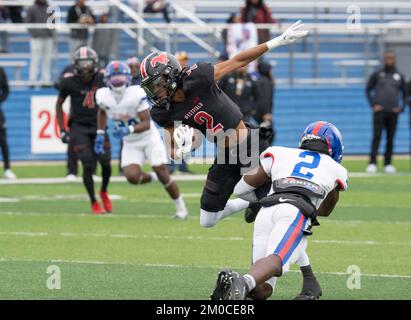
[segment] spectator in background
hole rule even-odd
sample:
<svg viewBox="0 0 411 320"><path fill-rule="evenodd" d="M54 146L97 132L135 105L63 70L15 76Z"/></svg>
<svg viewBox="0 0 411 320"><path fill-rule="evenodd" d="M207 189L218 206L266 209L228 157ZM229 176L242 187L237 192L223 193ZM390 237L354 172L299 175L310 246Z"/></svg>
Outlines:
<svg viewBox="0 0 411 320"><path fill-rule="evenodd" d="M11 169L9 155L9 151L7 141L6 128L7 128L4 114L2 110L2 104L7 98L9 94L9 89L7 77L4 69L0 66L0 147L2 152L2 156L4 165L4 177L7 179L16 179L15 175Z"/></svg>
<svg viewBox="0 0 411 320"><path fill-rule="evenodd" d="M21 6L8 6L10 17L11 22L14 23L23 23L22 13L23 9L23 7Z"/></svg>
<svg viewBox="0 0 411 320"><path fill-rule="evenodd" d="M227 44L226 48L229 58L233 57L237 54L250 48L257 46L258 43L257 30L253 22L243 23L241 21L241 16L237 14L232 19L232 23L228 25L227 32ZM248 72L252 73L256 72L258 62L254 61L249 64L248 68Z"/></svg>
<svg viewBox="0 0 411 320"><path fill-rule="evenodd" d="M404 110L406 103L406 86L404 76L396 69L396 59L394 53L387 52L384 56L384 67L371 75L367 83L366 92L369 104L373 111L373 132L372 145L369 164L366 170L369 173L375 173L377 170L377 156L382 132L385 128L387 138L386 149L384 157L384 171L387 173L395 173L396 169L392 164L393 143L396 130L397 121L399 113ZM401 97L402 108L399 101Z"/></svg>
<svg viewBox="0 0 411 320"><path fill-rule="evenodd" d="M257 88L257 77L253 75L247 74L247 67L244 67L236 71L228 74L221 79L219 83L219 86L229 97L232 100L239 106L241 111L243 115L243 121L247 122L254 125L258 124L255 117L256 117L258 110L258 102L259 98L258 96L259 92Z"/></svg>
<svg viewBox="0 0 411 320"><path fill-rule="evenodd" d="M75 4L71 7L69 9L67 17L67 23L76 23L81 24L85 26L93 25L95 22L95 18L93 14L91 9L86 5L86 0L77 0ZM88 28L83 28L81 29L71 29L70 34L70 40L69 44L70 48L70 55L72 56L77 49L82 46L87 46L88 40Z"/></svg>
<svg viewBox="0 0 411 320"><path fill-rule="evenodd" d="M140 65L140 60L137 58L139 57L133 56L135 57L130 57L126 62L130 69L131 75L131 85L139 85L140 83L139 71Z"/></svg>
<svg viewBox="0 0 411 320"><path fill-rule="evenodd" d="M274 78L272 74L272 69L271 64L260 59L258 63L258 70L259 76L257 80L258 99L257 101L258 109L255 118L257 122L262 127L273 128L273 141L275 137L273 125L273 120L272 116L273 110L274 90L275 86Z"/></svg>
<svg viewBox="0 0 411 320"><path fill-rule="evenodd" d="M31 59L29 76L30 81L36 81L41 67L41 80L44 82L51 82L51 70L54 42L54 30L47 28L42 29L28 29L31 36L30 44L31 48ZM29 7L26 17L26 23L47 23L49 18L52 15L47 12L48 4L47 0L35 0L33 6Z"/></svg>
<svg viewBox="0 0 411 320"><path fill-rule="evenodd" d="M277 22L272 18L270 9L265 5L263 0L246 0L246 6L241 9L241 19L243 23L250 22L258 24L273 23ZM258 43L260 44L270 40L270 33L269 29L258 29L257 34L258 32Z"/></svg>
<svg viewBox="0 0 411 320"><path fill-rule="evenodd" d="M0 31L0 51L1 53L5 53L8 52L8 35L6 31ZM0 4L0 24L2 23L6 23L8 22L9 14L8 8L5 6L1 6Z"/></svg>
<svg viewBox="0 0 411 320"><path fill-rule="evenodd" d="M113 43L114 35L114 30L106 29L95 29L93 36L92 48L95 50L99 57L99 66L104 69L111 59ZM100 24L109 23L109 14L108 12L101 15L98 22Z"/></svg>
<svg viewBox="0 0 411 320"><path fill-rule="evenodd" d="M179 62L182 68L189 68L189 58L187 52L183 51L180 51L175 53L176 58ZM183 174L193 174L193 172L189 170L187 162L183 159L182 159L180 164L178 166L178 171ZM170 172L170 173L174 173L176 168L175 162L172 160L170 160L170 163L168 167Z"/></svg>
<svg viewBox="0 0 411 320"><path fill-rule="evenodd" d="M162 12L164 17L164 20L168 23L172 22L171 21L170 16L170 4L169 0L146 0L145 3L146 5L144 9L144 13L155 13Z"/></svg>

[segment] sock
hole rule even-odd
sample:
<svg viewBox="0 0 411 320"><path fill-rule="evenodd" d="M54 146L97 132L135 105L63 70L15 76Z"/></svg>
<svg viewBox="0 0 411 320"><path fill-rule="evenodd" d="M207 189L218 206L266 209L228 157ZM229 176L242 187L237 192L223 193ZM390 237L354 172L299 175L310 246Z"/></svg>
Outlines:
<svg viewBox="0 0 411 320"><path fill-rule="evenodd" d="M245 279L248 289L248 291L249 291L253 290L256 286L256 282L253 276L249 275L250 274L246 274L242 277Z"/></svg>
<svg viewBox="0 0 411 320"><path fill-rule="evenodd" d="M92 203L96 202L96 200L94 190L93 171L91 167L84 167L83 170L83 182L85 186L91 202Z"/></svg>
<svg viewBox="0 0 411 320"><path fill-rule="evenodd" d="M157 174L154 172L148 172L148 176L149 174L151 178L151 182L155 182L159 180Z"/></svg>
<svg viewBox="0 0 411 320"><path fill-rule="evenodd" d="M224 209L224 210L221 211L221 216L219 217L219 221L220 220L231 215L233 215L232 214L245 209L249 206L249 202L245 200L238 198L237 199L229 200L226 205Z"/></svg>
<svg viewBox="0 0 411 320"><path fill-rule="evenodd" d="M180 195L177 199L173 199L174 202L177 210L184 210L186 209L184 200L183 199L182 195Z"/></svg>
<svg viewBox="0 0 411 320"><path fill-rule="evenodd" d="M300 269L302 273L304 278L313 278L315 277L313 273L312 269L310 265L306 265L308 266L304 266L300 267Z"/></svg>
<svg viewBox="0 0 411 320"><path fill-rule="evenodd" d="M101 191L106 193L107 189L111 175L111 166L109 165L107 166L102 166L102 182Z"/></svg>

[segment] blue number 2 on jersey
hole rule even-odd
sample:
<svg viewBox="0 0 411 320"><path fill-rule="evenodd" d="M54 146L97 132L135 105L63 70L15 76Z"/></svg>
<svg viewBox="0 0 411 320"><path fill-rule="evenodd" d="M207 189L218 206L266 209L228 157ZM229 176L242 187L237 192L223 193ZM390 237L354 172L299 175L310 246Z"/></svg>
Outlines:
<svg viewBox="0 0 411 320"><path fill-rule="evenodd" d="M312 157L312 161L310 162L303 162L303 161L296 164L291 175L291 176L304 178L310 180L314 176L311 172L307 172L306 174L300 172L302 168L314 169L317 168L321 159L320 155L318 153L311 151L304 151L299 154L300 159L301 158L305 158L308 156Z"/></svg>

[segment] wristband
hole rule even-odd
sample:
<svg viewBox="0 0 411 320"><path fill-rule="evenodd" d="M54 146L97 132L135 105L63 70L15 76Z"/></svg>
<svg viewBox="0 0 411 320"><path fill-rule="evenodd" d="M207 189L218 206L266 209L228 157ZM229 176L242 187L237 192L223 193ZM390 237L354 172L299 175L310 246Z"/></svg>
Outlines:
<svg viewBox="0 0 411 320"><path fill-rule="evenodd" d="M99 134L105 134L105 130L101 129L98 129L96 133Z"/></svg>
<svg viewBox="0 0 411 320"><path fill-rule="evenodd" d="M279 37L275 38L271 40L266 42L266 44L268 48L268 50L271 50L279 46L280 46L279 39L277 38Z"/></svg>
<svg viewBox="0 0 411 320"><path fill-rule="evenodd" d="M134 127L135 126L132 125L128 126L129 133L134 133Z"/></svg>

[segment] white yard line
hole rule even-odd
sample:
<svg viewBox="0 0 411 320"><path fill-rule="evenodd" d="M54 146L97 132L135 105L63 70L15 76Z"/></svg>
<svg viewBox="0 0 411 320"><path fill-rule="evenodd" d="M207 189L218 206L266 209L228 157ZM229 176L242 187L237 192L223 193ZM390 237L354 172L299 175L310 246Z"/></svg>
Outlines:
<svg viewBox="0 0 411 320"><path fill-rule="evenodd" d="M135 239L146 239L169 240L192 240L197 241L201 240L208 241L250 241L252 237L230 237L208 236L199 236L189 235L185 236L163 235L134 234L114 233L83 233L67 232L59 233L37 232L11 231L0 232L0 236L35 237L57 237L90 238L112 238ZM361 246L382 246L386 245L395 246L411 246L411 242L389 242L369 240L323 240L309 239L309 242L323 244L337 244Z"/></svg>
<svg viewBox="0 0 411 320"><path fill-rule="evenodd" d="M47 260L27 259L4 258L0 258L0 262L24 262L47 263L57 263L80 264L103 265L115 265L134 266L145 267L168 268L175 268L198 269L221 269L223 266L213 266L191 265L164 264L137 263L127 262L117 262L95 261L78 260L56 259ZM370 277L394 278L411 279L411 275L382 274L366 274L362 273L361 276ZM352 274L341 272L315 272L318 274L324 274L340 276L348 276ZM299 273L301 271L296 270L291 270L288 272ZM233 267L233 269L244 269L244 267Z"/></svg>
<svg viewBox="0 0 411 320"><path fill-rule="evenodd" d="M10 180L0 179L0 185L15 185L38 184L63 184L82 183L82 178L76 178L76 180L72 182L68 181L63 177L61 178L21 178L14 180ZM410 176L410 173L400 173L388 175L383 173L371 174L360 172L353 172L349 173L349 178L360 178L364 177L368 178L381 177L404 176ZM173 180L178 181L203 181L206 179L206 175L173 175ZM111 182L122 182L126 183L125 177L115 176L110 179Z"/></svg>

